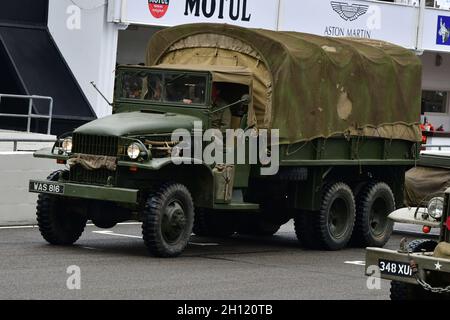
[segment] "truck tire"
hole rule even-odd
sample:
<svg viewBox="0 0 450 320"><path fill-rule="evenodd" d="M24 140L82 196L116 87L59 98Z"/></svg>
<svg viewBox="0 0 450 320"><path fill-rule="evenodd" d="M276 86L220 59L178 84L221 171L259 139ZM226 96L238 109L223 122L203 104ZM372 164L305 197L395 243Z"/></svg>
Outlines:
<svg viewBox="0 0 450 320"><path fill-rule="evenodd" d="M383 247L389 239L393 231L394 222L388 219L388 215L395 210L395 199L391 189L385 182L371 182L361 189L356 198L356 216L355 225L351 241L351 245L358 247Z"/></svg>
<svg viewBox="0 0 450 320"><path fill-rule="evenodd" d="M224 217L217 213L212 213L207 209L201 208L197 208L195 214L195 218L193 232L196 235L202 237L227 237L232 236L235 232L235 227L232 221L229 217Z"/></svg>
<svg viewBox="0 0 450 320"><path fill-rule="evenodd" d="M190 192L184 185L176 183L168 183L161 186L159 190L150 195L147 200L142 213L142 229L143 239L146 246L151 254L158 257L174 257L178 256L183 252L187 245L192 232L194 217L194 207L192 198Z"/></svg>
<svg viewBox="0 0 450 320"><path fill-rule="evenodd" d="M77 241L83 232L87 222L87 218L85 214L81 214L74 211L74 206L66 204L63 197L46 194L39 194L37 202L37 210L36 212L39 229L42 236L46 241L53 245L71 245ZM47 177L47 180L52 181L57 181L59 177L64 171L59 170L54 172Z"/></svg>
<svg viewBox="0 0 450 320"><path fill-rule="evenodd" d="M321 249L333 251L342 249L346 247L351 237L355 221L355 203L352 191L348 185L342 182L326 185L323 190L321 207L317 215L312 216L315 235L315 239L317 235L318 245Z"/></svg>
<svg viewBox="0 0 450 320"><path fill-rule="evenodd" d="M421 299L432 298L433 294L426 291L418 285L396 281L391 281L390 296L391 300L414 300ZM412 241L408 245L408 249L412 252L420 252L423 250L430 252L434 251L435 247L437 246L437 242L432 240L420 239Z"/></svg>

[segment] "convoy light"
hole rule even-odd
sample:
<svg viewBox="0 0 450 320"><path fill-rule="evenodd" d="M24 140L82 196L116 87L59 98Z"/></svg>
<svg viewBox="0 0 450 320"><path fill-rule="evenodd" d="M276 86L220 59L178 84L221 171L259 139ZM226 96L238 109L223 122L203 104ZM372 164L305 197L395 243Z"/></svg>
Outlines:
<svg viewBox="0 0 450 320"><path fill-rule="evenodd" d="M441 197L436 197L434 198L433 198L429 201L427 209L429 215L436 220L440 219L442 217L444 208L444 199Z"/></svg>
<svg viewBox="0 0 450 320"><path fill-rule="evenodd" d="M70 137L63 139L62 145L61 145L64 152L67 153L71 153L72 151L72 138Z"/></svg>
<svg viewBox="0 0 450 320"><path fill-rule="evenodd" d="M130 145L127 150L127 153L130 159L134 160L138 158L143 150L141 150L141 146L137 143L134 143Z"/></svg>

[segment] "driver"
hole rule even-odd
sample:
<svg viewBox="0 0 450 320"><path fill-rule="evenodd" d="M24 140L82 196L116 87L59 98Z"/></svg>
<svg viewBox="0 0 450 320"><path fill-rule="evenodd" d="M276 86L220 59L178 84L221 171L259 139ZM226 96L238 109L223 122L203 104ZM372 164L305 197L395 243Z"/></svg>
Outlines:
<svg viewBox="0 0 450 320"><path fill-rule="evenodd" d="M231 127L231 121L232 115L230 110L231 109L228 108L212 114L212 128L221 130L222 132ZM224 107L229 104L223 99L221 94L221 90L216 83L213 83L212 90L212 99L213 111L220 108Z"/></svg>

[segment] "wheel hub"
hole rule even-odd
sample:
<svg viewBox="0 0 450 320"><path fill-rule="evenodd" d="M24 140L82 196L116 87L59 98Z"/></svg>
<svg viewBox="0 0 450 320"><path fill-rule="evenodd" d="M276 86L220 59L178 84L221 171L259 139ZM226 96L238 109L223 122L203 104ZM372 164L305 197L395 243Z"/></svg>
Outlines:
<svg viewBox="0 0 450 320"><path fill-rule="evenodd" d="M347 230L348 224L349 215L348 208L345 202L341 199L336 199L331 206L328 224L329 230L333 237L337 239L343 236Z"/></svg>
<svg viewBox="0 0 450 320"><path fill-rule="evenodd" d="M164 213L162 221L162 234L164 238L167 242L172 244L177 242L182 235L186 227L187 223L186 217L185 213L181 204L176 201L172 201L167 207Z"/></svg>
<svg viewBox="0 0 450 320"><path fill-rule="evenodd" d="M377 199L376 199L371 209L370 214L369 221L371 232L376 236L378 236L384 233L387 223L388 219L387 217L388 213L388 209L384 200L380 198L379 198Z"/></svg>

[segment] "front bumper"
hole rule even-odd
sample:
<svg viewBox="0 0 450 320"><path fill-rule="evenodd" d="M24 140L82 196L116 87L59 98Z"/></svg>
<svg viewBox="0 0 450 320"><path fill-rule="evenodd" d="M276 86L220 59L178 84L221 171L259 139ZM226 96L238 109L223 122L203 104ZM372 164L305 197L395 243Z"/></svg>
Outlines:
<svg viewBox="0 0 450 320"><path fill-rule="evenodd" d="M59 182L55 182L46 180L30 180L29 185L29 192L51 194L57 196L87 199L109 201L121 203L134 204L138 204L138 194L139 190L104 186L100 186L81 184ZM63 190L62 193L51 192L50 189L54 190L57 188L41 188L46 185L59 186L58 190Z"/></svg>
<svg viewBox="0 0 450 320"><path fill-rule="evenodd" d="M366 253L366 275L370 276L374 276L374 265L375 269L379 266L380 260L386 260L400 263L411 264L412 260L417 266L419 279L426 279L429 272L441 272L450 274L450 260L446 259L436 258L425 253L401 253L397 251L390 250L379 248L367 248ZM389 274L379 273L382 279L393 280L414 284L417 284L416 278L412 275L410 276L396 276Z"/></svg>

